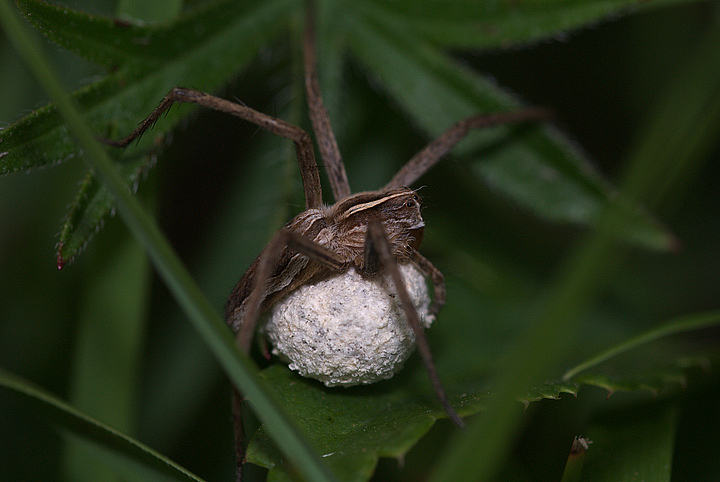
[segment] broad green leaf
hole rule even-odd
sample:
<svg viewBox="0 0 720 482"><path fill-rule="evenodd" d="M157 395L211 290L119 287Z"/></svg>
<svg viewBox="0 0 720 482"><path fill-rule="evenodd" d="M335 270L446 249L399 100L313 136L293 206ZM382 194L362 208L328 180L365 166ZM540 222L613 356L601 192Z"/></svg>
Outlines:
<svg viewBox="0 0 720 482"><path fill-rule="evenodd" d="M275 364L263 372L263 376L272 386L299 425L307 429L313 445L343 481L368 481L379 457L402 458L430 428L435 419L447 417L435 400L424 372L419 365L413 364L390 380L374 385L351 388L327 388L318 382L300 377L281 364ZM716 312L668 321L661 327L641 334L580 365L589 368L584 374L530 387L518 401L525 405L545 399L559 399L563 393L576 395L583 385L603 388L610 392L647 392L666 395L686 386L687 370L704 370L720 353L700 337L685 341L681 348L666 337L719 325L720 317ZM442 378L454 382L448 389L453 405L463 417L485 410L487 396L493 393L493 388L482 382L473 384L467 373L473 373L470 360L464 365L448 364L446 352L440 352L439 369ZM273 445L267 432L261 428L252 439L248 454L248 461L270 469L272 480L293 480L281 454ZM478 346L476 351L489 361L498 359L492 349ZM457 340L483 340L482 334L457 333L454 329ZM497 323L502 323L503 316L492 312L488 315ZM456 348L454 357L467 360L467 354ZM431 343L436 333L434 327L429 331ZM514 410L519 412L522 406L519 402ZM598 366L600 358L607 363ZM707 357L698 355L707 351Z"/></svg>
<svg viewBox="0 0 720 482"><path fill-rule="evenodd" d="M393 380L373 385L350 388L327 388L318 382L298 376L283 365L277 364L263 371L263 376L271 385L285 405L291 408L297 424L308 433L312 445L320 453L339 479L345 481L365 481L372 476L379 457L401 458L431 427L436 419L446 416L432 395L421 383ZM261 429L253 438L247 454L249 462L271 468L271 480L292 480L291 471L265 430ZM483 394L450 397L461 416L476 412L483 403ZM400 380L408 377L398 376Z"/></svg>
<svg viewBox="0 0 720 482"><path fill-rule="evenodd" d="M201 479L143 444L83 414L59 399L28 382L12 374L0 369L0 387L5 391L19 396L27 406L31 406L65 432L72 435L89 448L96 450L96 454L116 470L132 480L161 481L190 481L201 482Z"/></svg>

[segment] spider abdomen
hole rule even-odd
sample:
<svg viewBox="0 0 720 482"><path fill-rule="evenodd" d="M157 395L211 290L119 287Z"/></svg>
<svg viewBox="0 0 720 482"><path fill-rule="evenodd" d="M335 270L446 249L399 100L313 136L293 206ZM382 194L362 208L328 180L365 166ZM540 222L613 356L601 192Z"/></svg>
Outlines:
<svg viewBox="0 0 720 482"><path fill-rule="evenodd" d="M351 268L347 272L299 288L272 307L269 319L263 330L273 346L273 353L289 362L289 367L304 376L319 380L329 386L348 386L373 383L391 377L400 369L415 347L415 337L406 320L391 281L386 276L364 277ZM414 306L424 327L429 327L435 317L429 313L430 299L423 274L413 264L403 264L400 268Z"/></svg>

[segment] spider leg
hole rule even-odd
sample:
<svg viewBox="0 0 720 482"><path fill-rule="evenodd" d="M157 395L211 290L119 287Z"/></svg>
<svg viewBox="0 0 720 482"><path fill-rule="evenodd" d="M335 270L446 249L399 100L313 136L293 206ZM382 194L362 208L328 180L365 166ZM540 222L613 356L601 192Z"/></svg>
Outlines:
<svg viewBox="0 0 720 482"><path fill-rule="evenodd" d="M324 269L335 271L341 270L344 264L333 251L290 229L283 228L274 236L245 276L252 276L252 290L246 299L235 295L236 288L230 298L232 304L226 312L226 322L231 327L239 327L236 337L239 348L249 353L257 322L264 299L268 296L267 289L268 282L284 251L288 248L308 257L315 264L304 267L303 273L295 273L281 291L288 291L294 288L294 282L303 282ZM237 482L242 481L242 468L245 461L244 432L242 418L242 403L244 399L235 387L232 399L232 411L234 423L234 430ZM242 286L245 277L237 285Z"/></svg>
<svg viewBox="0 0 720 482"><path fill-rule="evenodd" d="M497 125L519 123L546 119L551 116L547 110L540 108L529 108L521 110L491 114L480 114L472 116L458 122L430 143L407 162L383 188L387 190L405 186L410 186L432 167L473 129L479 129Z"/></svg>
<svg viewBox="0 0 720 482"><path fill-rule="evenodd" d="M242 417L242 405L244 398L233 385L231 402L232 408L233 425L235 448L236 474L236 482L242 482L242 471L245 461L244 433L244 429Z"/></svg>
<svg viewBox="0 0 720 482"><path fill-rule="evenodd" d="M109 140L103 140L106 144L116 147L125 147L152 127L160 117L164 113L175 103L192 103L241 118L275 134L293 141L296 151L305 194L307 208L316 208L322 204L322 194L318 168L316 162L311 138L304 130L282 120L262 113L243 105L192 89L175 87L165 97L149 116L140 123L137 128L126 137L117 141Z"/></svg>
<svg viewBox="0 0 720 482"><path fill-rule="evenodd" d="M417 347L425 366L438 399L450 418L460 427L464 427L464 422L451 406L446 393L441 383L436 369L425 333L407 290L396 261L391 252L389 243L384 228L378 220L372 220L368 226L366 244L371 244L370 248L366 250L366 257L369 252L374 252L391 277L395 286L407 320L414 333Z"/></svg>
<svg viewBox="0 0 720 482"><path fill-rule="evenodd" d="M308 9L303 39L305 80L309 109L309 114L320 152L321 158L326 168L335 202L352 194L343 162L329 119L328 113L323 102L317 74L317 64L315 34L315 14L313 2L308 2L307 9Z"/></svg>
<svg viewBox="0 0 720 482"><path fill-rule="evenodd" d="M422 271L425 276L430 278L433 284L433 302L429 311L430 315L437 315L442 307L444 306L446 299L446 291L444 279L444 276L441 271L434 266L429 260L420 254L417 250L413 249L411 253L411 258L415 265Z"/></svg>
<svg viewBox="0 0 720 482"><path fill-rule="evenodd" d="M343 263L333 251L290 229L283 228L276 234L263 251L258 259L255 273L254 286L246 302L236 308L228 321L229 326L238 326L234 319L237 315L242 317L237 334L238 345L245 351L249 351L255 328L256 323L262 307L263 300L270 294L266 292L267 284L283 252L287 248L306 256L317 264L305 268L304 273L294 275L293 280L288 280L287 287L294 287L298 280L306 281L323 268L333 271L340 271L343 267ZM245 307L244 313L238 308Z"/></svg>

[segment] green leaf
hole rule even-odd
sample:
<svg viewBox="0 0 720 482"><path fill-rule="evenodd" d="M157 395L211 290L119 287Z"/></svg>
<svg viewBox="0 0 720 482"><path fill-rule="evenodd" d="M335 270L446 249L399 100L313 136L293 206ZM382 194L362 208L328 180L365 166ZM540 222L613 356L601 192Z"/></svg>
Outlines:
<svg viewBox="0 0 720 482"><path fill-rule="evenodd" d="M563 375L563 380L568 380L572 379L581 372L587 370L596 366L607 360L627 352L635 348L666 336L720 325L720 313L716 312L710 312L690 315L674 319L648 331L627 339L615 346L610 348L585 362L571 369Z"/></svg>
<svg viewBox="0 0 720 482"><path fill-rule="evenodd" d="M283 364L276 364L262 371L263 378L270 383L283 405L291 408L295 422L310 436L310 442L341 481L365 481L371 477L380 457L402 458L432 426L435 420L446 416L426 386L426 380L408 384L407 376L398 375L395 379L370 386L350 388L327 388L318 382L301 377L291 371ZM265 430L261 428L252 439L247 455L248 461L269 468L271 480L293 480L291 470ZM475 394L450 397L461 416L477 412L483 403L484 395Z"/></svg>
<svg viewBox="0 0 720 482"><path fill-rule="evenodd" d="M618 193L567 140L554 130L524 126L514 127L502 126L473 133L454 151L470 164L470 170L495 191L506 196L526 209L547 220L584 225L595 224L601 211L617 204ZM349 24L350 48L380 80L390 96L433 138L459 120L478 112L494 112L518 109L522 106L509 94L450 59L447 55L427 44L422 38L414 37L409 18L405 22L388 25L382 20L382 11L365 6L358 17L364 19ZM676 239L650 215L637 208L626 208L621 222L615 226L618 236L652 249L667 250L676 247Z"/></svg>
<svg viewBox="0 0 720 482"><path fill-rule="evenodd" d="M86 281L90 285L80 303L81 317L73 359L73 384L70 397L73 406L127 434L134 434L137 426L136 414L139 403L139 374L144 352L147 299L149 295L150 266L146 256L139 244L132 239L122 225L116 223L111 228L113 238L99 243L104 248L111 243L110 249L101 249L101 253L93 258L92 274ZM115 480L111 473L102 478L91 454L71 444L65 452L65 473L68 480L85 481ZM112 387L106 385L106 380L112 380ZM107 295L111 292L116 293L112 298ZM122 289L129 286L133 289Z"/></svg>
<svg viewBox="0 0 720 482"><path fill-rule="evenodd" d="M411 363L405 370L390 380L374 385L350 388L327 388L318 382L300 377L282 364L275 364L262 372L290 414L309 435L311 443L330 465L341 481L369 480L379 457L402 458L427 432L435 420L447 417L435 400L420 365ZM528 406L530 402L559 399L563 393L577 396L582 386L595 386L614 392L647 392L666 395L687 385L688 370L705 370L711 359L719 355L714 347L707 347L707 357L700 355L707 345L701 335L679 346L667 337L719 325L720 315L714 312L673 320L627 340L582 364L587 373L533 386L518 400ZM428 332L432 342L443 328L453 334L459 346L450 350L453 361L448 360L448 347L436 354L442 379L454 381L449 389L452 404L463 417L484 411L488 397L494 391L482 378L473 382L471 362L462 348L466 340L498 340L498 335L487 334L491 327L477 327L474 334L464 333L457 324L452 327L434 327ZM253 438L248 451L248 461L270 469L272 480L293 480L291 470L265 430L261 427ZM506 316L493 311L490 305L480 309L471 306L470 312L483 311L489 318L500 324ZM498 359L492 348L479 344L474 348L488 360ZM462 287L453 286L452 293L462 296ZM461 307L472 302L470 298L458 302ZM454 313L447 313L451 321Z"/></svg>
<svg viewBox="0 0 720 482"><path fill-rule="evenodd" d="M720 326L720 312L707 312L673 319L647 331L630 337L592 357L569 370L562 378L565 382L599 387L608 391L608 395L618 392L648 391L655 395L686 387L689 370L707 371L719 355L716 348L705 341L702 330ZM682 334L686 335L682 343L677 343L677 337Z"/></svg>
<svg viewBox="0 0 720 482"><path fill-rule="evenodd" d="M640 480L651 482L670 482L676 426L676 407L671 403L655 403L651 405L642 405L623 412L600 413L592 421L586 435L593 442L588 449L581 480L591 482L628 482Z"/></svg>
<svg viewBox="0 0 720 482"><path fill-rule="evenodd" d="M580 28L607 18L646 8L656 8L662 4L678 3L673 0L648 2L644 0L605 0L573 1L561 0L517 3L512 1L478 2L470 0L433 0L421 3L408 0L389 2L373 0L373 8L383 11L382 18L386 25L406 24L411 27L414 36L448 47L457 48L473 48L504 47L560 36L565 32Z"/></svg>
<svg viewBox="0 0 720 482"><path fill-rule="evenodd" d="M96 450L96 454L120 473L134 480L161 481L188 481L203 482L201 479L143 444L81 413L74 408L30 383L0 368L0 387L21 397L26 405L32 407L63 430L74 436L88 447Z"/></svg>
<svg viewBox="0 0 720 482"><path fill-rule="evenodd" d="M114 72L102 80L79 91L74 95L100 136L116 137L130 131L173 86L182 85L213 92L219 88L289 23L290 13L299 8L298 1L278 0L257 6L252 2L223 1L189 12L173 23L142 26L83 13L35 0L18 1L19 8L48 38L94 62L111 67ZM407 3L393 5L391 12L377 3L343 6L342 21L351 28L346 32L336 28L329 38L319 34L320 51L337 60L342 43L331 40L340 33L348 38L348 47L382 80L388 92L432 138L458 120L473 113L519 108L519 104L509 95L449 60L446 55L428 44L417 16L437 22L465 20L462 28L445 29L449 32L485 31L471 19L480 18L497 28L506 25L517 43L593 21L637 2L620 2L595 2L582 7L560 3L545 7L502 5L495 9L475 7L468 12L463 2L439 9L439 3L424 13ZM548 220L588 224L615 193L556 132L499 128L480 134L457 150L462 153L480 152L471 158L473 171L499 192ZM51 108L45 108L3 131L0 174L63 162L81 155ZM60 265L69 261L85 245L110 211L107 195L99 190L91 202L76 202L61 235ZM675 247L675 239L643 210L632 209L633 215L624 223L620 235L657 250ZM147 149L180 118L181 109L175 109L152 131L126 154ZM342 87L334 83L340 76L332 75L326 85L330 105ZM505 33L472 46L503 46L510 41ZM514 23L516 18L523 18L523 25L542 25L542 30L530 35ZM337 66L339 62L322 61L320 67ZM77 200L87 199L87 193L80 192ZM323 47L324 40L335 48ZM479 8L478 16L469 14Z"/></svg>
<svg viewBox="0 0 720 482"><path fill-rule="evenodd" d="M206 91L215 91L255 56L259 46L276 36L285 22L287 10L293 2L278 1L259 6L251 2L217 2L211 7L196 11L167 26L139 27L85 14L42 2L28 0L18 4L23 12L44 33L61 45L91 60L111 66L116 70L106 78L76 92L74 97L100 137L115 137L130 132L139 120L145 117L174 86L187 85ZM0 175L55 164L83 157L56 114L54 107L45 107L1 132ZM61 233L57 265L62 266L71 261L99 228L112 208L112 201L104 190L87 180L83 184ZM144 168L138 161L138 153L158 146L158 141L186 111L176 107L161 120L150 135L144 137L123 154L130 166L123 168L128 184L136 184Z"/></svg>
<svg viewBox="0 0 720 482"><path fill-rule="evenodd" d="M521 398L521 400L525 405L527 407L529 403L539 401L545 399L560 399L561 394L565 393L568 394L576 395L580 387L578 383L564 382L553 382L547 384L534 387L529 390L526 395Z"/></svg>
<svg viewBox="0 0 720 482"><path fill-rule="evenodd" d="M93 235L101 229L106 218L114 209L114 199L103 185L99 183L93 172L88 172L82 182L76 198L72 204L62 227L56 248L58 269L62 269L67 264L71 263L75 258L85 247ZM122 173L132 183L133 192L155 162L154 157L139 155L134 161L129 161L121 166Z"/></svg>

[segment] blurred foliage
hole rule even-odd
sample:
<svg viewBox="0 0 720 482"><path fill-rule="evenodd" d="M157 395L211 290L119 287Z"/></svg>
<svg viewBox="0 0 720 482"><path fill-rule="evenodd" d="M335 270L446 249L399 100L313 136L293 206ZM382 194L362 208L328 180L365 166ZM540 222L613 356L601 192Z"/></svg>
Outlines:
<svg viewBox="0 0 720 482"><path fill-rule="evenodd" d="M54 270L53 241L87 167L80 162L66 162L59 166L0 178L0 366L53 392L84 412L131 435L208 480L230 480L233 470L227 381L159 281L147 278L147 262L118 219L110 217L82 257L61 272ZM706 330L661 340L617 357L580 381L619 392L606 399L607 390L590 386L538 384L527 399L559 398L529 404L500 478L507 480L559 480L574 436L581 434L595 442L589 447L583 480L616 480L629 471L664 464L659 472L645 473L646 480L709 480L717 476L719 380L705 365L717 360L718 330ZM437 33L444 22L461 22L462 11L424 20L418 27L430 40L454 49L454 55L468 68L490 75L529 104L552 107L562 130L570 134L610 181L620 179L637 138L644 132L671 79L683 80L685 61L702 43L703 34L719 22L717 3L692 3L638 13L582 30L563 31L562 38L537 40L530 47L471 52L467 32L480 26L467 22L447 37ZM455 397L486 392L488 376L507 352L512 340L528 330L535 301L586 228L548 223L533 208L512 203L501 189L481 183L479 169L450 158L422 179L428 227L423 251L448 277L449 304L429 335L443 380ZM271 235L301 204L292 151L257 129L216 113L195 110L167 139L156 168L138 191L156 210L158 220L218 310L235 281ZM717 309L720 290L720 176L717 133L696 162L659 188L654 213L681 242L679 251L669 254L631 248L574 335L564 341L574 346L547 377L558 381L567 369L604 349L680 315ZM400 100L389 101L383 85L356 62L330 58L326 75L339 77L342 90L327 93L354 188L374 189L427 141L423 122L408 118ZM87 453L68 446L13 397L0 397L0 475L9 480L114 480ZM260 51L221 93L269 113L303 123L297 100L297 50L287 45L292 35L278 37ZM428 423L416 434L431 429L413 450L397 449L379 452L403 461L381 460L373 480L423 480L456 432L448 423ZM44 103L44 96L3 37L0 47L0 120L5 127ZM282 387L286 378L294 390L307 384L305 396L337 398L338 405L369 396L380 404L399 387L424 386L426 376L416 359L396 379L365 390L329 391L273 365L264 373ZM47 49L69 91L89 84L106 71L48 44ZM115 2L64 2L99 14L114 15ZM395 15L413 13L413 2L397 2ZM266 188L271 185L289 186L279 201Z"/></svg>

